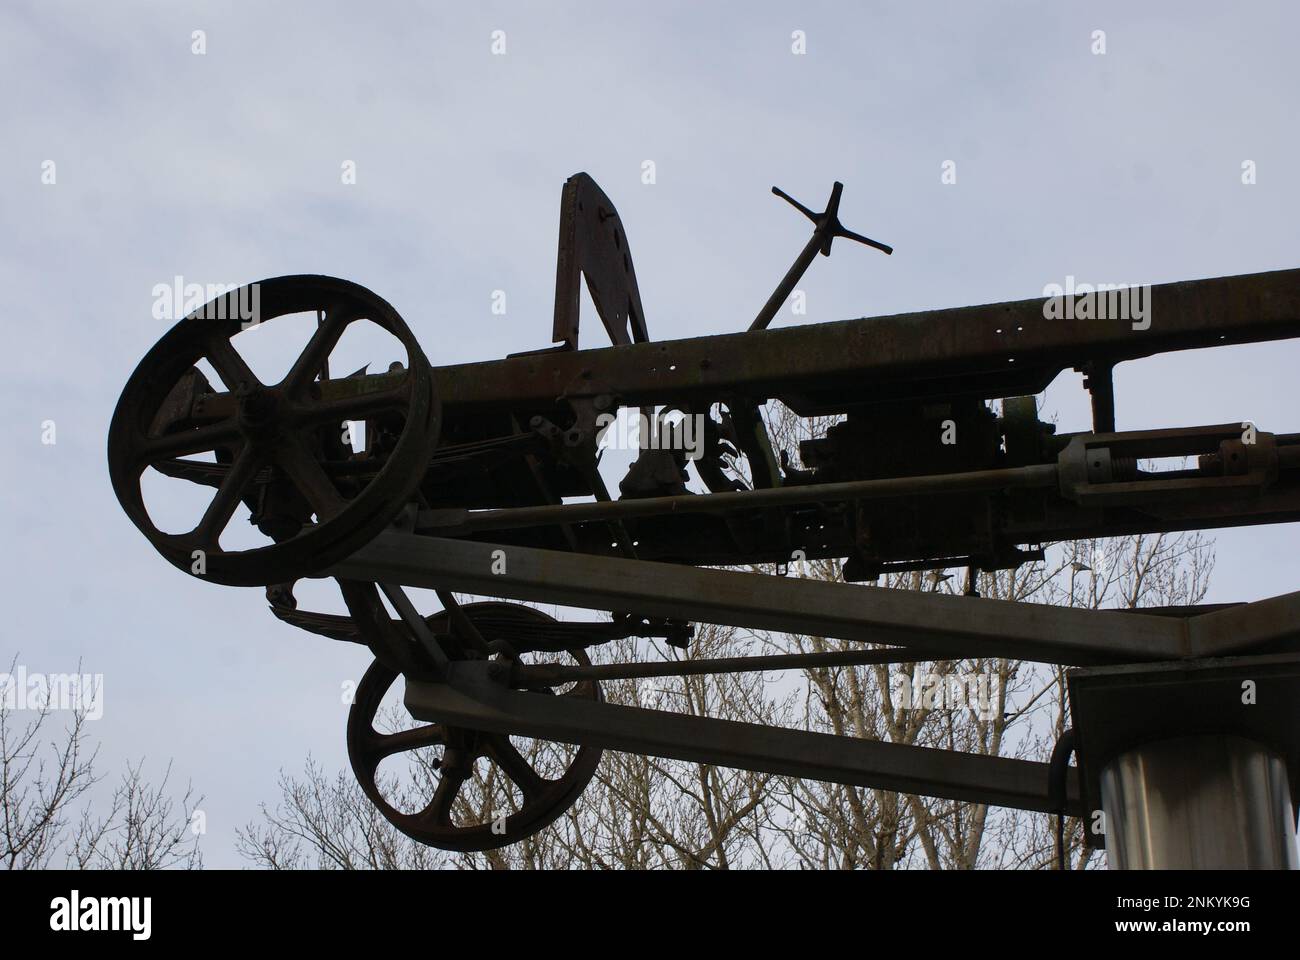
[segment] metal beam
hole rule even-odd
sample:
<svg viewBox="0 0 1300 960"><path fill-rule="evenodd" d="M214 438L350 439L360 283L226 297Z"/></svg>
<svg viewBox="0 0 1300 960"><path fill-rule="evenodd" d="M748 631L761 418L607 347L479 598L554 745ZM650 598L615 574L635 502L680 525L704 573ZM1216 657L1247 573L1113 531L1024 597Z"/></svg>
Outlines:
<svg viewBox="0 0 1300 960"><path fill-rule="evenodd" d="M1249 650L1281 650L1295 643L1300 631L1300 592L1285 594L1200 615L1188 621L1190 647L1198 657L1225 656Z"/></svg>
<svg viewBox="0 0 1300 960"><path fill-rule="evenodd" d="M945 659L956 646L971 657L1004 657L1073 665L1084 665L1178 659L1189 655L1185 622L1171 618L1138 614L1116 617L1080 609L703 568L432 537L389 531L321 575L463 591L488 596L677 618L758 629L904 646Z"/></svg>
<svg viewBox="0 0 1300 960"><path fill-rule="evenodd" d="M405 705L416 719L494 732L578 744L589 744L622 751L808 779L1036 811L1048 811L1048 764L1003 757L994 757L774 727L511 690L488 678L489 663L455 662L447 683L406 681ZM1070 771L1065 812L1076 816L1083 810L1075 770Z"/></svg>
<svg viewBox="0 0 1300 960"><path fill-rule="evenodd" d="M1288 270L1151 286L1148 329L1134 329L1130 319L1046 319L1042 298L687 339L641 343L609 348L518 356L502 360L434 367L434 381L447 411L544 406L565 395L617 394L627 406L677 402L735 392L756 399L783 398L802 412L857 402L927 396L977 395L984 399L1041 392L1059 372L1101 358L1111 363L1170 351L1300 337L1300 269Z"/></svg>

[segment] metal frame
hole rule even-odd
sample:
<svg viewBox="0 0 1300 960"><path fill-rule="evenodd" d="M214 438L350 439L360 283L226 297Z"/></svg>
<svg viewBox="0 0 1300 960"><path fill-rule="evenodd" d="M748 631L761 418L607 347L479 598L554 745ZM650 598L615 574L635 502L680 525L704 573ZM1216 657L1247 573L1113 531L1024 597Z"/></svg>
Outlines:
<svg viewBox="0 0 1300 960"><path fill-rule="evenodd" d="M1083 610L952 595L914 592L480 543L389 531L327 573L340 579L377 581L392 595L393 585L463 591L489 596L678 617L730 625L898 645L898 650L864 651L868 659L943 659L978 656L1003 657L1078 665L1179 660L1294 647L1300 635L1300 592L1198 614L1195 607L1172 612L1180 615ZM500 675L501 663L452 662L438 681L408 680L407 707L414 717L485 730L637 752L683 760L1039 811L1052 810L1047 764L835 736L512 691ZM1071 779L1064 813L1077 814L1084 809L1076 780ZM772 656L756 669L804 666ZM720 673L726 661L712 661Z"/></svg>
<svg viewBox="0 0 1300 960"><path fill-rule="evenodd" d="M430 367L409 326L379 296L340 279L305 276L265 280L263 320L314 309L319 327L281 384L260 384L229 341L242 326L220 300L182 321L150 351L125 388L110 429L110 469L119 501L164 557L187 570L195 544L207 551L203 575L218 583L265 585L278 616L305 629L367 644L378 657L362 684L371 699L349 714L349 755L367 794L408 835L457 850L497 845L496 832L449 830L450 786L488 749L530 800L509 834L519 839L557 817L592 775L600 747L1025 809L1080 813L1078 782L1047 777L1050 765L601 704L596 680L995 656L1089 667L1295 649L1300 593L1230 608L1103 613L974 597L976 572L1016 567L1060 539L1300 520L1300 434L1240 433L1237 424L1116 434L1113 366L1154 353L1300 337L1300 269L1150 286L1141 323L1125 312L1058 317L1044 298L767 330L807 266L839 236L891 253L891 247L844 229L838 218L841 183L819 214L773 188L816 225L812 237L745 333L650 343L622 219L592 178L579 173L564 185L551 347L487 362ZM403 820L370 789L382 740L367 717L398 673L406 674L410 713L439 722L416 737L442 738L444 778L428 811ZM683 647L690 620L851 640L881 647L817 654L592 666L584 649L617 636L654 636ZM696 472L710 494L687 495L684 451L643 448L612 500L598 469L601 419L622 409L665 407L703 420ZM915 593L736 571L792 558L841 559L844 581L874 580L882 571L967 567L969 596ZM139 495L139 475L147 468L218 488L196 531L178 537L156 530ZM330 378L327 356L349 322L375 320L407 348L407 364L383 374ZM1039 421L1032 397L1068 368L1082 372L1092 401L1093 432L1060 437ZM550 793L499 734L523 734L593 747ZM801 416L844 415L825 437L800 443L800 467L772 445L759 407L777 399ZM460 607L450 591L615 611L614 623L555 624L528 607L526 630L507 604ZM291 583L304 576L337 576L351 618L296 612ZM251 551L220 550L220 536L241 501L273 544ZM584 278L613 347L578 351L578 307ZM333 435L341 419L366 419L367 450L354 453ZM434 588L446 614L423 619L402 586ZM1139 467L1144 458L1197 456L1196 468L1156 474ZM523 665L519 652L567 650L578 666ZM917 443L940 424L962 431L964 442ZM227 389L219 393L192 366L207 356ZM567 679L587 698L540 696ZM743 454L749 477L728 475ZM211 450L213 463L185 459Z"/></svg>

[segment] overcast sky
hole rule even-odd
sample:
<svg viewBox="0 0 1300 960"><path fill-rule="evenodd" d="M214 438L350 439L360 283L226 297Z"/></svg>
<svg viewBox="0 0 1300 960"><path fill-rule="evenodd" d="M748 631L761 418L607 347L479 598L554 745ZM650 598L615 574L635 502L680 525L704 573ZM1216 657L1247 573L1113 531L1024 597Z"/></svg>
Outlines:
<svg viewBox="0 0 1300 960"><path fill-rule="evenodd" d="M893 258L847 244L815 263L803 283L809 313L784 325L1037 296L1049 282L1160 282L1298 267L1297 6L1286 3L473 3L41 3L0 6L0 269L7 364L1 377L4 607L0 662L16 654L29 671L104 673L106 715L93 725L106 771L143 756L154 778L171 758L174 778L206 794L208 865L237 865L232 832L274 797L278 770L298 770L309 752L330 769L345 765L343 683L360 677L369 655L280 625L267 614L261 591L218 588L184 576L160 559L124 516L109 489L104 453L107 422L130 371L169 325L152 317L153 287L174 278L227 284L304 271L346 277L372 288L402 312L434 364L494 358L549 343L559 188L572 172L589 171L617 204L630 237L651 336L680 337L743 330L807 237L807 223L768 192L774 183L818 209L836 178L846 183L841 215L847 226L897 247ZM1267 431L1300 430L1283 390L1294 387L1300 345L1236 347L1132 363L1116 372L1120 430L1251 420ZM1294 525L1220 533L1212 600L1250 600L1297 588ZM1086 396L1068 373L1047 394L1064 430L1086 426ZM507 315L491 314L492 290L507 291ZM506 55L491 52L493 30L505 31ZM40 443L45 420L57 424L56 444ZM1256 163L1257 183L1241 183L1245 160ZM341 183L343 162L355 162L356 184ZM589 318L584 343L596 345L601 328ZM804 31L806 54L792 52L792 32ZM194 54L193 31L205 31L206 53ZM1105 30L1105 55L1094 54L1094 30ZM940 182L950 159L958 182Z"/></svg>

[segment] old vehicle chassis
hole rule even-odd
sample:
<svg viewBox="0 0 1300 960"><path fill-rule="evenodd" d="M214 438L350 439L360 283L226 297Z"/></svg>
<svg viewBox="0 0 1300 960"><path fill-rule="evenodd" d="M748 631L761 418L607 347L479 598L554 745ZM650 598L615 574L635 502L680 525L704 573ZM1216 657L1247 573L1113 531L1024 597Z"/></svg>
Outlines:
<svg viewBox="0 0 1300 960"><path fill-rule="evenodd" d="M813 238L746 333L651 342L621 221L595 182L580 174L564 185L553 347L487 362L431 366L396 310L362 287L325 277L283 277L261 283L262 322L315 310L318 330L281 384L261 384L230 343L241 328L232 293L181 321L147 356L126 387L110 428L109 469L125 511L164 556L186 572L231 585L263 585L280 620L328 637L365 644L376 654L349 719L348 750L364 789L396 826L421 841L460 851L503 845L544 827L576 800L605 747L977 802L1078 814L1090 807L1075 776L1052 788L1046 764L668 714L603 702L601 680L994 656L1072 665L1147 663L1294 651L1300 593L1249 604L1127 613L1082 611L978 598L975 572L1017 567L1062 540L1300 520L1300 434L1271 433L1250 422L1117 432L1112 371L1117 364L1167 352L1300 336L1300 269L1152 286L1144 324L1125 316L1054 318L1044 298L788 328L766 329L809 261L842 236L891 252L838 222L839 184L821 214L794 204L814 222ZM688 649L693 621L861 641L863 649L837 653L594 664L586 652L621 637L656 637ZM693 461L677 448L640 449L614 498L599 472L603 434L620 410L702 423L702 443ZM212 504L192 532L163 534L139 497L139 476L147 469L217 488ZM422 747L441 749L439 788L419 813L389 807L375 778L383 757ZM330 377L327 358L345 327L361 319L381 325L405 347L406 361L386 373ZM485 756L517 786L519 801L500 830L452 816L458 790ZM1082 371L1092 398L1093 430L1061 436L1039 420L1033 397L1067 369ZM919 594L865 586L885 572L968 567L968 595ZM566 771L544 778L510 742L511 734L579 745ZM826 434L782 450L768 428L774 400L800 417L832 417ZM337 578L349 616L297 610L292 585L305 577ZM383 734L371 725L384 694L400 674L409 713L430 726ZM459 604L451 591L610 612L610 619L560 622L516 603ZM577 284L584 277L613 346L578 350ZM269 542L256 550L223 550L220 536L241 503ZM795 559L837 561L840 583L780 576ZM366 421L366 449L345 450L330 439L343 421ZM402 587L436 589L444 610L422 616ZM1177 470L1151 471L1146 461L1184 458ZM215 386L196 371L205 357L223 382ZM569 662L532 663L537 652L567 656Z"/></svg>

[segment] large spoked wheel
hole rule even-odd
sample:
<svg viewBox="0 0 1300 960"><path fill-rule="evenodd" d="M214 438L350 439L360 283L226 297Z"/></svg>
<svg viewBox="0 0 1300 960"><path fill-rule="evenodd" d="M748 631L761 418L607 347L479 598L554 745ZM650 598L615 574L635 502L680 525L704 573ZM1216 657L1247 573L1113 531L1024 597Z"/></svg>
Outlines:
<svg viewBox="0 0 1300 960"><path fill-rule="evenodd" d="M337 562L374 537L408 501L422 478L440 427L440 408L427 360L403 319L386 301L358 284L324 276L285 276L227 293L179 322L145 356L124 388L109 429L108 458L113 489L128 516L164 557L183 570L229 586L271 585L313 574ZM261 383L230 340L248 325L244 305L261 301L257 324L291 314L317 312L319 325L280 383ZM140 478L150 466L174 476L201 473L217 491L195 527L185 533L163 532L147 511ZM362 320L375 324L398 340L406 352L406 364L384 376L324 380L327 359L348 326ZM378 419L391 426L391 441L366 471L331 460L326 439L336 435L341 422ZM262 529L276 542L243 550L223 550L220 537L240 503L251 503L272 483L277 504L288 505ZM208 385L195 365L205 358L221 379L227 393L208 393L194 389L196 380ZM179 459L208 452L215 454L215 464Z"/></svg>
<svg viewBox="0 0 1300 960"><path fill-rule="evenodd" d="M510 736L435 723L397 732L380 732L373 724L385 697L399 673L376 659L361 680L348 718L347 743L352 768L364 792L388 821L411 838L428 845L456 852L482 851L515 843L553 823L576 801L594 774L603 752L598 748L534 742L531 750L521 750ZM378 774L380 762L393 755L425 748L439 754L428 766L436 766L436 786L424 807L413 814L397 809L381 789ZM465 615L521 617L543 625L554 619L530 607L512 603L488 602L464 605ZM599 684L587 680L557 694L600 701ZM439 633L446 631L445 613L432 621L431 627ZM568 654L582 666L591 662L581 649ZM500 789L506 780L510 789Z"/></svg>

